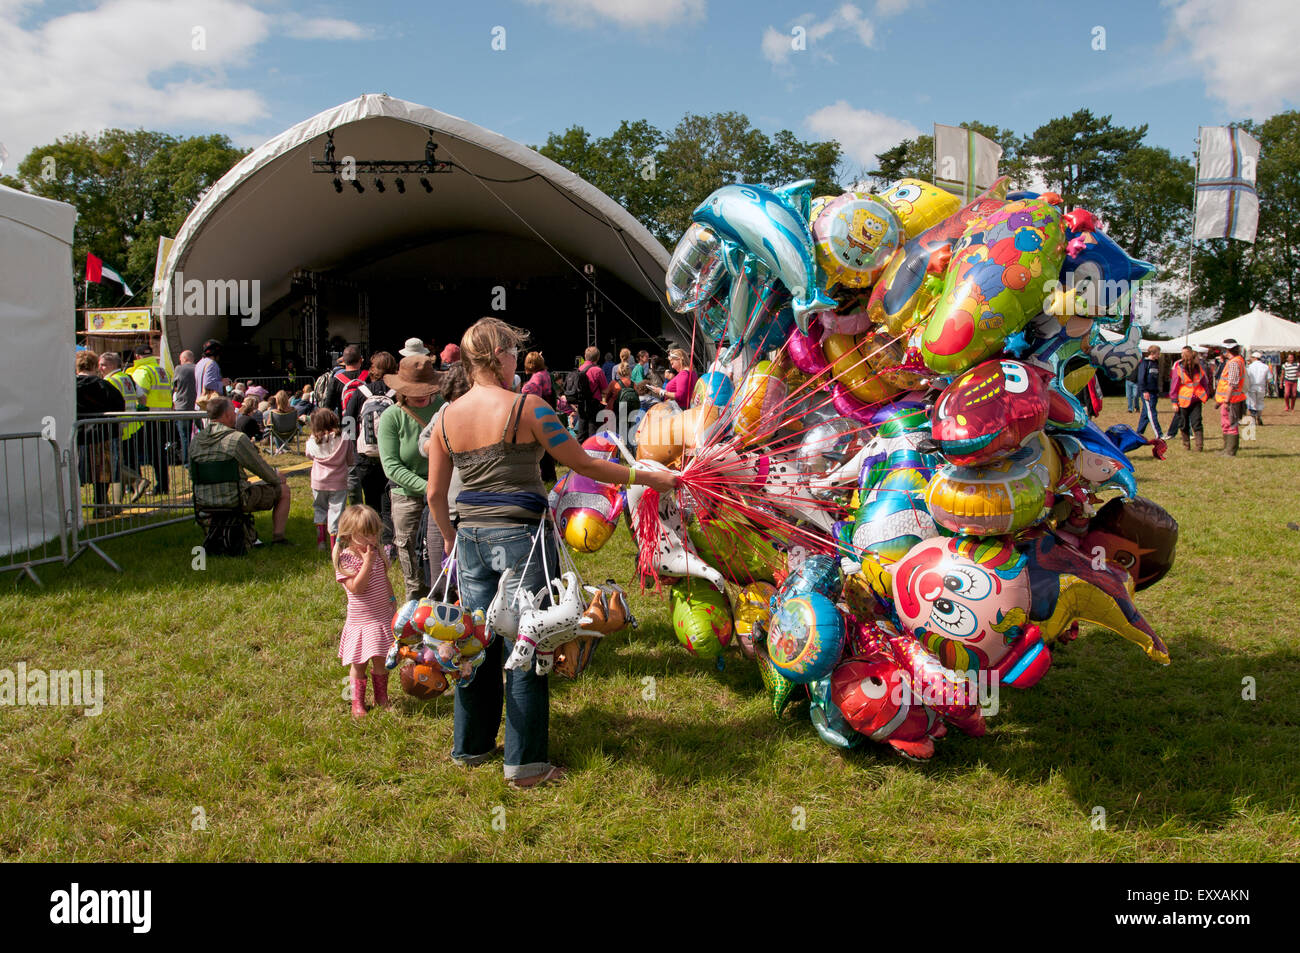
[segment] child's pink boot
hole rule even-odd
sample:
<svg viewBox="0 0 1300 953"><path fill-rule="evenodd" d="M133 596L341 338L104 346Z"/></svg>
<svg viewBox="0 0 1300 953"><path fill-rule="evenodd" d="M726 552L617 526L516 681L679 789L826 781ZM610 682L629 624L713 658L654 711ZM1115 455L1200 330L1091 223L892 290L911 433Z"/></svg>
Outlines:
<svg viewBox="0 0 1300 953"><path fill-rule="evenodd" d="M365 697L366 693L366 681L364 676L352 676L352 704L351 713L354 718L360 718L366 715Z"/></svg>
<svg viewBox="0 0 1300 953"><path fill-rule="evenodd" d="M326 524L316 524L317 534L317 541L318 549L323 550L326 548L327 533Z"/></svg>
<svg viewBox="0 0 1300 953"><path fill-rule="evenodd" d="M387 695L388 679L389 681L388 671L380 665L372 665L371 677L376 707L387 709L391 708L391 703Z"/></svg>

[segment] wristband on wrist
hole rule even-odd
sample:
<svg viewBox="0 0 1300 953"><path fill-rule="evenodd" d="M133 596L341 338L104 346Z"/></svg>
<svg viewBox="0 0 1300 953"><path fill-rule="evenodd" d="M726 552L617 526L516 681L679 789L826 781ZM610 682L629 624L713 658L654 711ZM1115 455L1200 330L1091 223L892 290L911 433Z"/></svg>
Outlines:
<svg viewBox="0 0 1300 953"><path fill-rule="evenodd" d="M631 487L635 484L636 468L634 465L629 467L629 474L626 486Z"/></svg>

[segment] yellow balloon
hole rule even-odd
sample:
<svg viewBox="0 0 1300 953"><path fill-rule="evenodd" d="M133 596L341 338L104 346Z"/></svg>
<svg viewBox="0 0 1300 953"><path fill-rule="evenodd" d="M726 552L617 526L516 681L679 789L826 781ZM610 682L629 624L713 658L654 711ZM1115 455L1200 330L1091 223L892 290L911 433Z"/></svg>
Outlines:
<svg viewBox="0 0 1300 953"><path fill-rule="evenodd" d="M787 385L777 374L770 361L763 360L755 364L744 379L739 393L735 399L738 404L737 414L733 426L733 431L743 444L755 439L770 425L772 416L788 395Z"/></svg>
<svg viewBox="0 0 1300 953"><path fill-rule="evenodd" d="M902 225L907 238L912 238L958 211L962 203L958 197L922 180L904 177L878 197L891 207Z"/></svg>
<svg viewBox="0 0 1300 953"><path fill-rule="evenodd" d="M672 404L665 402L652 406L647 412L637 429L637 460L650 460L670 466L679 459L683 451L681 414Z"/></svg>

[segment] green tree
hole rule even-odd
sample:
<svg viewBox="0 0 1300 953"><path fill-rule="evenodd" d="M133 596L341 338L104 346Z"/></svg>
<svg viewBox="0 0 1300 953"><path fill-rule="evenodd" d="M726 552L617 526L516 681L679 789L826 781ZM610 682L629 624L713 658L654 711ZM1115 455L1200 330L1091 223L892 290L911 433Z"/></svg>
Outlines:
<svg viewBox="0 0 1300 953"><path fill-rule="evenodd" d="M181 139L154 131L110 129L93 138L85 133L60 138L52 144L34 148L17 167L18 179L28 192L72 204L78 211L73 247L74 263L79 278L87 253L92 252L120 271L136 293L136 301L147 301L152 283L158 235L174 236L200 196L244 154L224 136L214 135ZM89 299L92 305L109 306L122 302L115 286L91 285Z"/></svg>
<svg viewBox="0 0 1300 953"><path fill-rule="evenodd" d="M1046 181L1049 189L1058 192L1063 198L1067 208L1083 205L1094 207L1104 206L1111 197L1117 182L1117 167L1122 157L1140 144L1147 131L1147 125L1131 128L1112 125L1111 116L1096 117L1086 108L1071 115L1055 118L1040 126L1021 143L1020 149Z"/></svg>
<svg viewBox="0 0 1300 953"><path fill-rule="evenodd" d="M623 122L609 137L594 138L579 125L551 135L538 151L586 179L619 202L670 249L689 225L691 213L712 191L725 184L743 182L776 185L802 179L814 179L818 194L838 193L841 189L834 174L842 156L837 141L802 141L787 129L770 137L752 126L744 114L730 112L707 115L687 114L670 133L664 133L645 120Z"/></svg>

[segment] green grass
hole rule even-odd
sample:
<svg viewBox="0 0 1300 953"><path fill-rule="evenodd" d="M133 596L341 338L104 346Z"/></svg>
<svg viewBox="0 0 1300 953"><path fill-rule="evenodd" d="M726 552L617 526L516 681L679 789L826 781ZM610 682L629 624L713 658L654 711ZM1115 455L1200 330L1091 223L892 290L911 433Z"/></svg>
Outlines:
<svg viewBox="0 0 1300 953"><path fill-rule="evenodd" d="M1005 691L986 738L949 735L928 765L905 763L877 744L844 754L819 742L800 702L779 721L771 714L756 669L735 652L721 675L676 646L661 596L632 594L641 628L609 637L578 682L552 681L551 750L571 771L565 785L529 792L509 791L498 761L469 772L450 763L452 700L418 704L395 689L396 708L352 722L335 649L345 600L313 538L306 479L297 475L290 533L301 544L191 568L191 548L201 541L193 524L163 528L105 545L126 570L120 577L90 554L69 568L43 567L44 590L0 576L0 667L103 669L107 699L99 718L60 708L0 708L0 858L30 860L615 860L1277 860L1300 857L1300 658L1295 600L1300 591L1300 535L1284 524L1300 520L1300 413L1287 418L1273 401L1259 438L1232 460L1212 453L1221 443L1214 422L1201 456L1172 446L1167 463L1135 454L1140 490L1175 513L1182 526L1177 563L1165 581L1139 595L1138 604L1172 649L1172 665L1163 669L1119 637L1095 628L1056 653L1052 671L1030 692ZM622 528L602 553L578 560L590 579L631 577L631 539ZM1257 701L1240 697L1246 676L1256 679ZM1106 810L1106 830L1093 830L1093 808ZM194 807L204 809L207 830L193 830ZM1109 412L1103 425L1133 417ZM651 677L657 697L642 697Z"/></svg>

